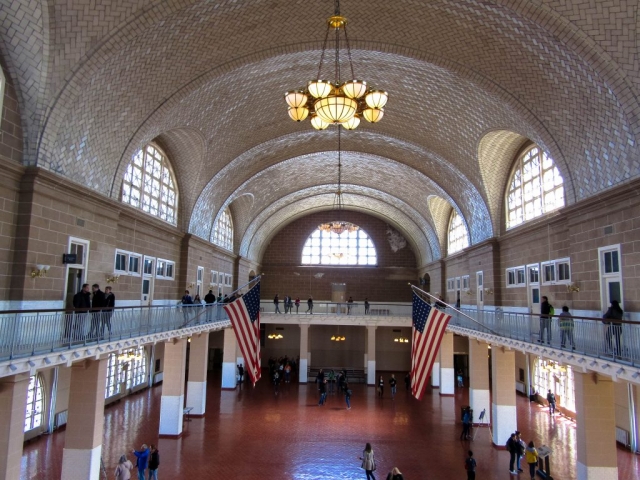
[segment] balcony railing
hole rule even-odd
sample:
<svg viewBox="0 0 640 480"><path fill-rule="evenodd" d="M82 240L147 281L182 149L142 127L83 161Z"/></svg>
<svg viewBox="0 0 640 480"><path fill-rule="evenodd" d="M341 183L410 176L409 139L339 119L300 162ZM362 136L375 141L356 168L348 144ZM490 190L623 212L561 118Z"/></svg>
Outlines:
<svg viewBox="0 0 640 480"><path fill-rule="evenodd" d="M279 304L280 313L285 314L285 312L292 314L337 315L347 315L360 316L364 315L377 316L394 316L411 317L412 307L410 303L370 303L367 310L363 302L356 302L352 303L344 302L334 302L318 301L314 302L310 313L306 300L301 302L297 309L294 303L290 310L284 306L282 299ZM275 305L272 300L263 300L261 303L261 312L266 313L275 313Z"/></svg>
<svg viewBox="0 0 640 480"><path fill-rule="evenodd" d="M87 345L93 345L156 333L180 329L196 325L225 323L229 321L226 313L220 303L205 307L201 305L186 305L116 308L111 311L91 311L87 310L65 311L56 310L18 311L8 311L0 312L0 361L66 350Z"/></svg>

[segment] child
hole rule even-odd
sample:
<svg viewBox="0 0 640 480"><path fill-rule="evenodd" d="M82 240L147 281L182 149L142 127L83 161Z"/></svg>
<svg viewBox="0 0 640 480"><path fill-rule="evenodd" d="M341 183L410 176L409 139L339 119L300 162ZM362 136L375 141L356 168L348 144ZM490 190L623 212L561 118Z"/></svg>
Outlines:
<svg viewBox="0 0 640 480"><path fill-rule="evenodd" d="M465 463L465 469L467 472L467 480L475 480L475 477L476 461L473 457L473 453L470 449L468 452L468 458L466 458Z"/></svg>

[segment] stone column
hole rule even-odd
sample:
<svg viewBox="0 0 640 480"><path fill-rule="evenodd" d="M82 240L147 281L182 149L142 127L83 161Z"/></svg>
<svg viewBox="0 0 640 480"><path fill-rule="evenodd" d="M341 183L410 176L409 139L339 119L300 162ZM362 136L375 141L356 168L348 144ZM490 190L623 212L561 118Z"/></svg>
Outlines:
<svg viewBox="0 0 640 480"><path fill-rule="evenodd" d="M502 347L498 347L494 346L491 351L492 381L492 410L491 414L493 426L493 443L499 446L503 446L511 433L517 430L516 391L515 386L515 352L512 350L507 350Z"/></svg>
<svg viewBox="0 0 640 480"><path fill-rule="evenodd" d="M614 480L618 478L617 453L615 434L615 409L614 386L611 378L600 376L595 373L580 373L574 370L577 437L577 478L584 480Z"/></svg>
<svg viewBox="0 0 640 480"><path fill-rule="evenodd" d="M237 374L236 369L236 355L237 341L233 328L228 328L224 330L223 351L222 380L222 389L235 389L237 384L236 377Z"/></svg>
<svg viewBox="0 0 640 480"><path fill-rule="evenodd" d="M440 348L440 395L453 396L455 393L455 381L454 358L454 346L453 333L446 332L443 336Z"/></svg>
<svg viewBox="0 0 640 480"><path fill-rule="evenodd" d="M482 423L491 424L491 409L490 390L489 373L488 348L488 344L469 338L469 371L470 379L469 402L474 414L474 423L479 423L479 416L484 409L485 413Z"/></svg>
<svg viewBox="0 0 640 480"><path fill-rule="evenodd" d="M189 367L187 387L187 407L194 407L190 415L204 415L206 402L207 372L209 348L209 333L205 332L201 334L193 336L190 343L189 363Z"/></svg>
<svg viewBox="0 0 640 480"><path fill-rule="evenodd" d="M100 465L104 418L104 405L108 359L88 360L72 364L71 373L68 409L68 417L65 435L65 445L63 451L61 480L88 479L98 479L100 474Z"/></svg>
<svg viewBox="0 0 640 480"><path fill-rule="evenodd" d="M171 342L165 343L164 364L164 369L160 412L159 433L160 437L171 438L179 437L182 433L183 425L184 399L184 392L186 361L187 339L176 339Z"/></svg>
<svg viewBox="0 0 640 480"><path fill-rule="evenodd" d="M21 465L24 437L25 416L29 378L28 374L17 375L0 378L0 424L4 425L0 430L0 480L11 480L20 478Z"/></svg>
<svg viewBox="0 0 640 480"><path fill-rule="evenodd" d="M375 386L376 384L376 330L377 326L373 325L367 325L367 337L366 341L367 363L367 384Z"/></svg>
<svg viewBox="0 0 640 480"><path fill-rule="evenodd" d="M435 357L432 369L431 376L431 386L434 388L440 388L440 361L441 351L440 349Z"/></svg>
<svg viewBox="0 0 640 480"><path fill-rule="evenodd" d="M300 323L300 351L299 356L300 356L298 368L299 376L299 383L308 383L308 361L309 339L308 333L309 331L309 323Z"/></svg>

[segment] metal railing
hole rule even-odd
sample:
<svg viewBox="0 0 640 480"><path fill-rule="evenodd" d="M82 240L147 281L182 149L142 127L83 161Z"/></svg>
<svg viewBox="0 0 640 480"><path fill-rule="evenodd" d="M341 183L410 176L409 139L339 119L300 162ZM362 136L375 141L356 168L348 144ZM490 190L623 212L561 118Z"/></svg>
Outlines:
<svg viewBox="0 0 640 480"><path fill-rule="evenodd" d="M195 325L228 322L228 317L221 304L205 305L178 305L168 306L132 307L115 308L109 311L69 310L34 310L6 311L0 312L0 361L77 348L86 345L93 345L145 335L179 329Z"/></svg>
<svg viewBox="0 0 640 480"><path fill-rule="evenodd" d="M289 314L339 315L337 316L346 315L360 316L364 315L377 316L396 316L411 317L412 305L405 303L370 303L368 308L361 302L347 303L349 302L338 302L314 301L311 311L309 311L309 307L306 300L302 301L297 309L293 302L291 309L287 308L282 300L279 302L279 311L283 314ZM261 313L275 313L275 305L272 300L261 300Z"/></svg>

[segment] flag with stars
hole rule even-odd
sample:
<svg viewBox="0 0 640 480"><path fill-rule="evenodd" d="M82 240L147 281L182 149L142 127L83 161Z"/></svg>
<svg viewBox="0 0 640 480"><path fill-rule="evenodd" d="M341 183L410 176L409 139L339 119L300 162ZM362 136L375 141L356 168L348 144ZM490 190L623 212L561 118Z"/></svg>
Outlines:
<svg viewBox="0 0 640 480"><path fill-rule="evenodd" d="M412 314L413 322L412 334L411 371L411 384L412 394L416 399L420 400L425 392L427 382L430 376L434 361L439 350L442 339L451 316L439 310L422 299L413 291L413 298Z"/></svg>
<svg viewBox="0 0 640 480"><path fill-rule="evenodd" d="M260 280L246 294L232 302L224 306L232 325L242 354L245 361L245 369L254 386L261 376L260 353Z"/></svg>

